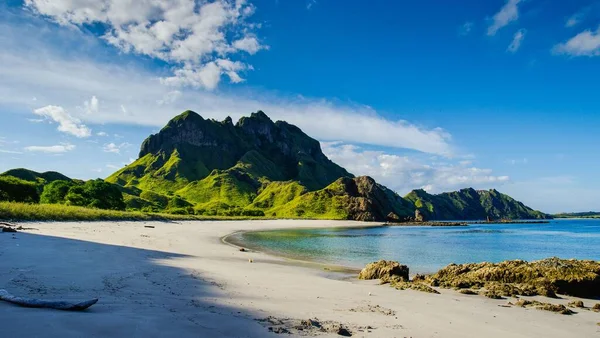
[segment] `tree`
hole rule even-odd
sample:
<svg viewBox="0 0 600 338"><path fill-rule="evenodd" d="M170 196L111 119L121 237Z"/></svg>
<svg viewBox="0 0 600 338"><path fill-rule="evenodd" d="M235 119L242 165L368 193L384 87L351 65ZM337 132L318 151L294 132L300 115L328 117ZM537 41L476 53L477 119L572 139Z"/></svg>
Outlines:
<svg viewBox="0 0 600 338"><path fill-rule="evenodd" d="M60 204L65 203L65 199L71 187L75 185L73 182L61 180L56 181L52 182L45 186L41 195L40 200L41 203L56 204Z"/></svg>
<svg viewBox="0 0 600 338"><path fill-rule="evenodd" d="M15 202L34 203L38 203L40 198L35 184L30 182L25 181L11 176L4 176L0 178L0 200Z"/></svg>
<svg viewBox="0 0 600 338"><path fill-rule="evenodd" d="M124 210L126 206L123 197L122 192L114 185L106 182L100 179L87 181L85 184L71 187L68 192L65 198L68 205L82 206L94 208L116 210Z"/></svg>

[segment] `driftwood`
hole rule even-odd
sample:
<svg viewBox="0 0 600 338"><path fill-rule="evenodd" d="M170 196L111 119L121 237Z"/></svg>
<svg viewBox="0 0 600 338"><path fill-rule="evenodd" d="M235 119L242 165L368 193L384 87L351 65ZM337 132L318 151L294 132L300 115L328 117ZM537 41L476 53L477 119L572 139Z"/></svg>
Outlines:
<svg viewBox="0 0 600 338"><path fill-rule="evenodd" d="M99 299L95 299L77 303L61 301L51 301L35 299L23 298L14 296L10 294L5 290L0 290L0 300L12 303L20 306L32 308L47 308L68 311L80 311L84 310L97 303Z"/></svg>

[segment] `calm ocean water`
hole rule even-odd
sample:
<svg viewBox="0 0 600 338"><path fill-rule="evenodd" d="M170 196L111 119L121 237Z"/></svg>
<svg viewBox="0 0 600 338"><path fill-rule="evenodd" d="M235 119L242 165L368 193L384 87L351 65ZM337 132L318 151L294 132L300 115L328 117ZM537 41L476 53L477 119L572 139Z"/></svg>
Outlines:
<svg viewBox="0 0 600 338"><path fill-rule="evenodd" d="M359 229L308 229L252 232L239 234L233 240L248 247L285 256L325 263L361 268L367 263L381 259L395 260L409 266L411 273L431 273L451 263L487 262L495 262L512 259L534 260L552 257L600 260L600 220L554 220L547 224L509 224L473 225L462 227L383 227Z"/></svg>

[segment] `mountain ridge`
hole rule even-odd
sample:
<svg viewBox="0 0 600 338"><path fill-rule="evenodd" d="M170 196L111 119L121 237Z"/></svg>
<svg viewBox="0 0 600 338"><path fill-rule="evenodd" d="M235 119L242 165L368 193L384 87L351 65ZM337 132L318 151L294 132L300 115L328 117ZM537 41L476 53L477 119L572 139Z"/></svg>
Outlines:
<svg viewBox="0 0 600 338"><path fill-rule="evenodd" d="M426 220L470 220L510 218L548 218L549 216L533 209L495 190L479 191L469 188L453 192L432 195L421 189L414 190L403 197L367 176L356 177L332 161L323 153L319 142L306 134L298 127L283 121L273 122L262 110L241 118L234 124L230 116L222 121L204 118L190 109L172 118L159 132L146 138L141 145L138 158L132 163L117 171L104 180L122 192L125 208L133 210L214 216L262 216L280 218L346 219L366 221L407 221L416 219L416 209ZM39 178L42 174L20 169L13 172L42 184L51 182ZM50 178L62 178L61 174L53 173ZM51 184L54 189L65 184Z"/></svg>

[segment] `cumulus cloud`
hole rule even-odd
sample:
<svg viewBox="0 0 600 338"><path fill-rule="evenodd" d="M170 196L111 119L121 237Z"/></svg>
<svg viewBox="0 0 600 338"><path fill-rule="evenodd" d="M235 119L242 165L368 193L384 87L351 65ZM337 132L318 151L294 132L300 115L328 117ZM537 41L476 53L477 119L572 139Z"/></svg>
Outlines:
<svg viewBox="0 0 600 338"><path fill-rule="evenodd" d="M527 30L522 29L516 32L510 45L508 46L507 51L511 53L515 53L520 48L521 44L525 37L526 31Z"/></svg>
<svg viewBox="0 0 600 338"><path fill-rule="evenodd" d="M65 153L73 150L77 147L76 146L71 144L59 144L61 145L45 146L29 146L24 148L26 151L31 152L54 153L52 154Z"/></svg>
<svg viewBox="0 0 600 338"><path fill-rule="evenodd" d="M322 143L324 153L333 161L344 167L355 175L367 175L390 188L402 194L406 194L413 189L422 188L431 193L436 193L468 187L481 188L492 188L510 181L509 176L497 176L493 174L491 169L483 169L472 166L471 161L462 161L455 163L425 161L416 156L402 156L388 153L381 151L367 150L355 145L337 142Z"/></svg>
<svg viewBox="0 0 600 338"><path fill-rule="evenodd" d="M132 145L126 142L124 143L119 144L111 143L105 144L103 147L103 151L106 152L111 153L120 154L122 149L123 149L128 147Z"/></svg>
<svg viewBox="0 0 600 338"><path fill-rule="evenodd" d="M57 129L62 132L81 138L89 137L91 134L91 130L83 124L82 124L80 120L68 114L64 108L60 106L49 105L44 107L33 110L35 114L42 116L55 122L59 125Z"/></svg>
<svg viewBox="0 0 600 338"><path fill-rule="evenodd" d="M102 108L96 114L85 114L80 117L88 124L123 124L162 127L175 115L190 108L206 118L224 119L227 115L235 119L261 109L275 120L285 120L302 128L307 134L320 140L339 140L347 142L413 149L422 152L451 156L455 152L450 133L434 126L423 126L412 121L384 118L381 113L368 106L331 99L309 98L254 90L217 92L199 91L188 88L180 88L175 95L173 89L163 86L153 73L127 65L123 66L103 63L81 57L65 57L59 53L65 50L55 45L48 46L49 36L30 34L27 45L17 38L26 32L0 24L0 28L10 31L0 57L0 105L13 107L17 110L32 107L31 96L35 95L38 99L35 104L40 105L58 102L67 110L77 109L82 98L95 96L101 99ZM235 65L221 61L221 68L235 70ZM36 34L54 33L51 27L46 30L41 30ZM40 53L27 53L34 48Z"/></svg>
<svg viewBox="0 0 600 338"><path fill-rule="evenodd" d="M251 69L246 63L233 70L225 67L218 59L223 59L233 62L230 58L241 52L253 54L267 47L260 43L254 32L259 25L250 23L249 18L254 12L254 6L243 0L220 0L200 2L193 0L137 1L103 0L92 1L88 0L25 0L25 6L33 11L62 25L74 27L84 27L101 23L106 29L102 37L105 41L125 52L143 55L176 64L173 76L164 78L166 84L182 86L189 85L214 90L220 81L222 74L226 74L233 83L241 82L240 72Z"/></svg>
<svg viewBox="0 0 600 338"><path fill-rule="evenodd" d="M498 30L506 26L510 23L517 20L519 16L518 4L522 1L520 0L507 0L504 6L493 16L491 25L488 28L487 35L492 36L496 34Z"/></svg>
<svg viewBox="0 0 600 338"><path fill-rule="evenodd" d="M106 137L109 135L105 132L99 132L95 134L98 136L105 137Z"/></svg>
<svg viewBox="0 0 600 338"><path fill-rule="evenodd" d="M566 42L555 45L552 51L556 54L560 54L572 56L586 56L591 57L600 55L600 26L594 31L590 30L586 30L576 35L567 41Z"/></svg>

